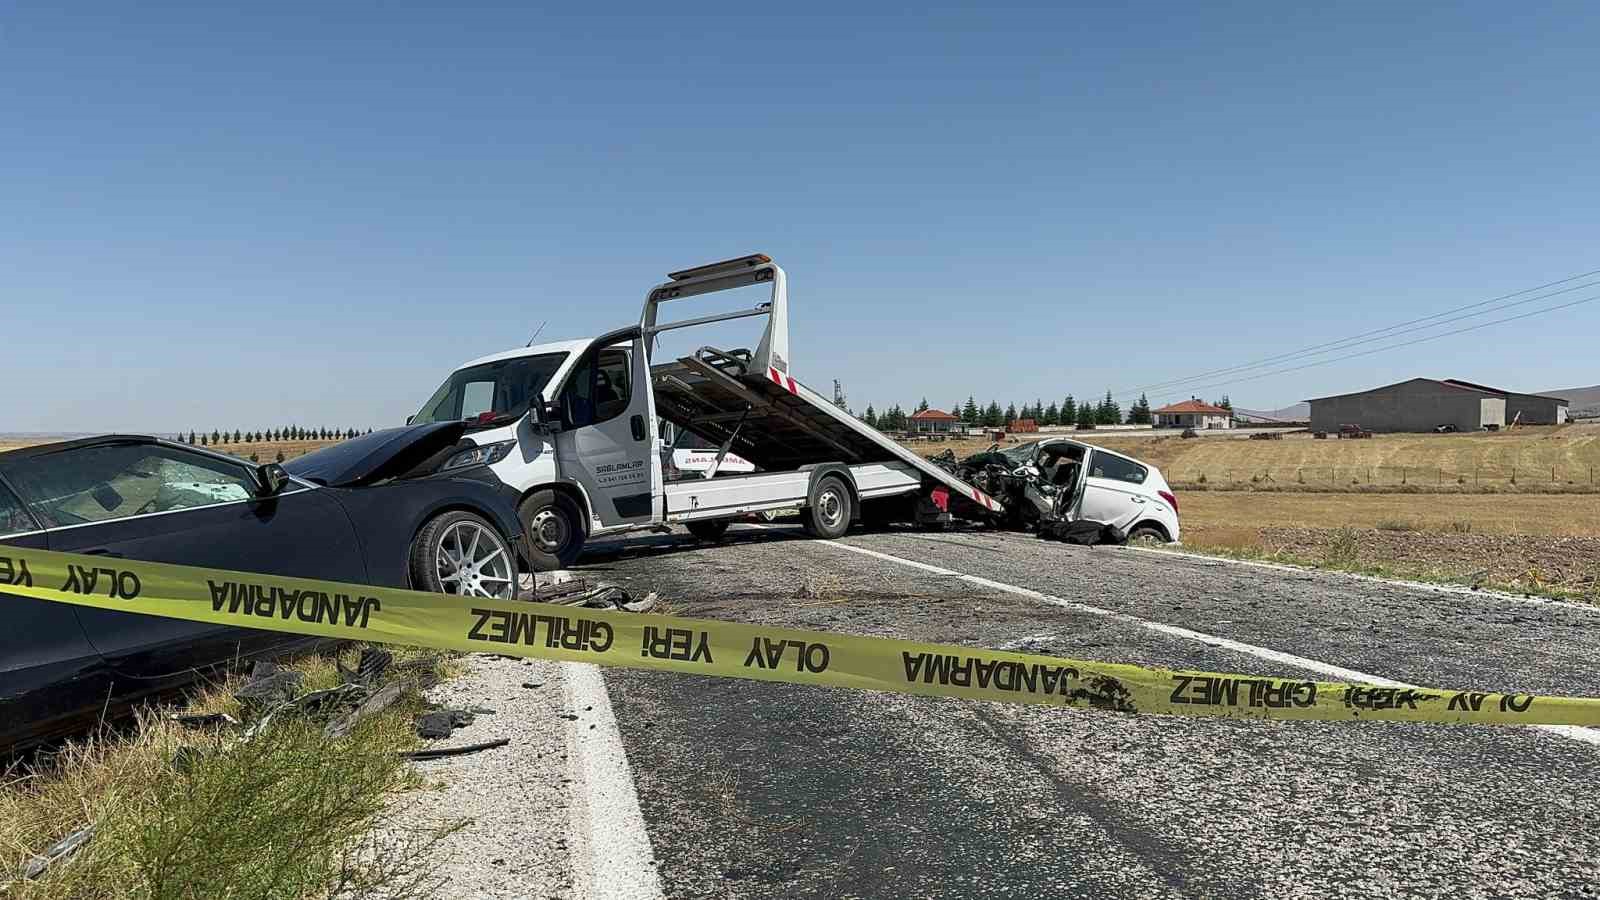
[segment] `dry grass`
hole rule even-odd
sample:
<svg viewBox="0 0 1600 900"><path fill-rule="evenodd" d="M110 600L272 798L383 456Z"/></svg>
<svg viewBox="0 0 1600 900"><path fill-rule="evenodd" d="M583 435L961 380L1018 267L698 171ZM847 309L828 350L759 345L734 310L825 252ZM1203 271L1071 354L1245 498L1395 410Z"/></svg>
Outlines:
<svg viewBox="0 0 1600 900"><path fill-rule="evenodd" d="M1401 523L1414 530L1506 534L1600 536L1600 497L1590 495L1534 494L1478 495L1204 492L1178 492L1185 540L1204 538L1275 526L1383 528Z"/></svg>
<svg viewBox="0 0 1600 900"><path fill-rule="evenodd" d="M43 877L0 887L0 894L20 898L85 898L415 896L427 894L420 861L440 833L419 834L380 847L365 836L392 792L417 786L415 777L396 752L416 745L410 719L421 703L413 690L402 703L363 721L345 739L327 740L319 722L282 716L252 741L244 742L235 731L187 731L154 710L142 714L137 729L123 733L108 732L64 745L59 751L7 772L0 788L0 872L13 873L31 856L86 823L97 823L95 836L78 854L52 867ZM233 679L200 692L186 708L196 711L238 713ZM331 656L298 660L306 691L332 686L339 681Z"/></svg>
<svg viewBox="0 0 1600 900"><path fill-rule="evenodd" d="M1600 481L1600 424L1578 424L1555 427L1529 427L1501 433L1381 435L1368 440L1315 440L1309 434L1289 435L1278 441L1256 441L1212 435L1187 440L1177 437L1128 437L1109 432L1075 432L1059 434L1117 451L1158 466L1172 484L1249 485L1264 487L1318 486L1338 490L1379 486L1455 489L1512 485L1529 490L1583 486ZM910 444L923 455L932 456L948 448L963 456L986 448L985 440ZM1018 435L1019 442L1033 436Z"/></svg>
<svg viewBox="0 0 1600 900"><path fill-rule="evenodd" d="M264 441L252 443L227 443L206 448L247 459L254 453L260 462L276 461L278 453L282 453L285 459L291 459L339 442L335 440L301 440L297 441ZM0 452L46 443L55 442L56 438L43 440L16 440L0 441Z"/></svg>

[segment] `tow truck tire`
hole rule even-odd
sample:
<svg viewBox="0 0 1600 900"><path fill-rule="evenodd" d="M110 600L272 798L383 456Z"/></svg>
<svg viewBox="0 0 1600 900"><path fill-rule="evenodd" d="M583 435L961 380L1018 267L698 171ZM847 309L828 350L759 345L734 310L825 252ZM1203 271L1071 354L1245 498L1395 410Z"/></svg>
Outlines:
<svg viewBox="0 0 1600 900"><path fill-rule="evenodd" d="M802 515L802 526L807 533L817 538L832 539L843 536L849 529L852 516L852 497L844 483L837 476L829 475L818 480L809 498L807 506Z"/></svg>
<svg viewBox="0 0 1600 900"><path fill-rule="evenodd" d="M519 504L518 511L525 532L526 552L531 568L536 571L550 571L568 568L577 562L586 539L581 511L576 503L565 493L551 489L541 489L533 492Z"/></svg>
<svg viewBox="0 0 1600 900"><path fill-rule="evenodd" d="M686 527L693 536L702 541L709 542L716 542L720 540L729 527L729 521L724 519L716 520L699 520L686 523Z"/></svg>

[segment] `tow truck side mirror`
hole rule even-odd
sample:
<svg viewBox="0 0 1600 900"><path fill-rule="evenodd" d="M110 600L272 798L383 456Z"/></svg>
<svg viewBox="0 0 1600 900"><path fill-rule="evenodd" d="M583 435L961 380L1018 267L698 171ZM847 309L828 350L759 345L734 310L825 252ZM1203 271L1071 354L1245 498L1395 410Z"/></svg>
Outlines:
<svg viewBox="0 0 1600 900"><path fill-rule="evenodd" d="M528 417L535 431L548 433L560 430L560 424L561 420L559 406L553 401L544 400L540 398L533 401L529 406Z"/></svg>

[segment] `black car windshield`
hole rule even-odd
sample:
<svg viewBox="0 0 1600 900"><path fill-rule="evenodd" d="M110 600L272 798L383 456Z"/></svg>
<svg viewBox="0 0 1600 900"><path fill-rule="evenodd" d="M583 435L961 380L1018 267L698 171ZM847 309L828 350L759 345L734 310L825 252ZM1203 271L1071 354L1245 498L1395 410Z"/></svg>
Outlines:
<svg viewBox="0 0 1600 900"><path fill-rule="evenodd" d="M541 394L568 355L564 352L511 358L478 365L456 371L435 392L412 419L412 424L461 421L490 411L498 416L519 416L528 410L530 398Z"/></svg>

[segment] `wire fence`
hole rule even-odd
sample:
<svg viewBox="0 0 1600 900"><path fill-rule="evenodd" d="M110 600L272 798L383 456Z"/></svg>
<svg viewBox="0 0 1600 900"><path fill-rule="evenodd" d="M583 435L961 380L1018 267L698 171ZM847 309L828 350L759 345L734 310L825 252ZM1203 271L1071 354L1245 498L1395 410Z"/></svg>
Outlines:
<svg viewBox="0 0 1600 900"><path fill-rule="evenodd" d="M1172 483L1191 485L1301 485L1346 486L1378 485L1391 486L1447 486L1518 485L1522 486L1557 485L1597 485L1595 466L1533 466L1485 464L1459 468L1444 466L1284 466L1180 470L1173 473Z"/></svg>

